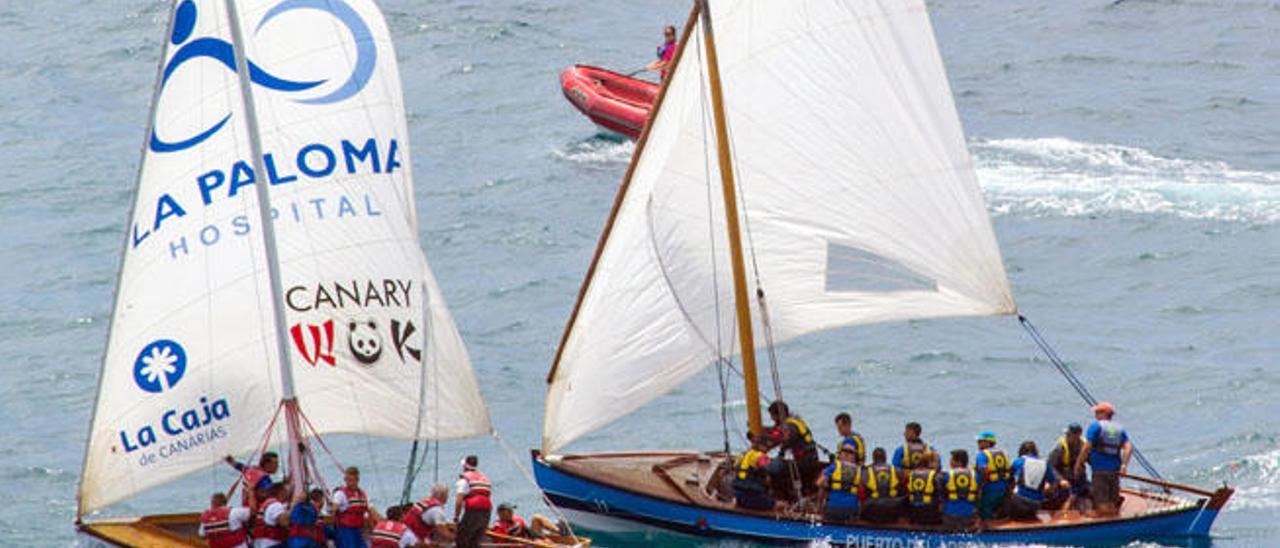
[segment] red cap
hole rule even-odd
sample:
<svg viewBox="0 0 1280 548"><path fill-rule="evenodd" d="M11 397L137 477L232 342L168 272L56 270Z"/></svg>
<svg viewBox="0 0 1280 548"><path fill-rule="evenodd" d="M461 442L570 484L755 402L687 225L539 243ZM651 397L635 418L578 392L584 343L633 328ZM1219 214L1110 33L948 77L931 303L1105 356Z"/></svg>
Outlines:
<svg viewBox="0 0 1280 548"><path fill-rule="evenodd" d="M1092 407L1092 410L1096 412L1101 411L1105 412L1109 414L1114 414L1115 410L1113 405L1109 402L1103 401Z"/></svg>

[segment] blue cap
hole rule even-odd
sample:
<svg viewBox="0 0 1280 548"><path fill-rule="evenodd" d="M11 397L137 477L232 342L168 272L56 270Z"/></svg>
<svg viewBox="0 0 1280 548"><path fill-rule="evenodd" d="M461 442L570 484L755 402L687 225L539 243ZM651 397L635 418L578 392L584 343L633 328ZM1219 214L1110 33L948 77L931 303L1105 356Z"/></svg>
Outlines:
<svg viewBox="0 0 1280 548"><path fill-rule="evenodd" d="M997 437L995 433L991 431L983 431L977 435L976 440L979 441L988 441L993 443L997 443Z"/></svg>

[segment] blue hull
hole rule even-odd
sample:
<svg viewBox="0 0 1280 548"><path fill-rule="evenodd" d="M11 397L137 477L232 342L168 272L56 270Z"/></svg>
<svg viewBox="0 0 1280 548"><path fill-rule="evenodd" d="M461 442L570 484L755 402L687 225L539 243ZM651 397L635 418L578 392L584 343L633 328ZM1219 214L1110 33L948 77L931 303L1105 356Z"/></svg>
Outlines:
<svg viewBox="0 0 1280 548"><path fill-rule="evenodd" d="M576 515L597 519L618 520L702 537L734 538L759 542L791 544L822 540L838 545L881 548L941 546L959 543L1030 543L1072 545L1117 545L1139 540L1181 540L1185 543L1205 540L1218 511L1203 504L1175 511L1121 520L1020 528L973 533L953 533L864 526L831 525L801 521L773 519L750 514L707 508L639 494L561 471L534 457L533 466L538 485L554 503Z"/></svg>

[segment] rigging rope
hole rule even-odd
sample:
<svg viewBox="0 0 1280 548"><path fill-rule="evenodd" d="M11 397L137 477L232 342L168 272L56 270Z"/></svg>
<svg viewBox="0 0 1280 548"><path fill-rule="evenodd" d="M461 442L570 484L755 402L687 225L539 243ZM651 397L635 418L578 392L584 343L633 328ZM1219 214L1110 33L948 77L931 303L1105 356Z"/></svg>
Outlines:
<svg viewBox="0 0 1280 548"><path fill-rule="evenodd" d="M1025 315L1018 314L1018 320L1034 341L1046 355L1054 366L1067 380L1088 405L1092 406L1097 405L1098 401L1070 368L1059 356ZM1164 479L1131 440L1133 455L1146 472L1156 479Z"/></svg>
<svg viewBox="0 0 1280 548"><path fill-rule="evenodd" d="M522 474L538 494L543 503L554 513L570 536L576 539L578 535L573 531L568 519L562 512L549 498L545 493L538 485L531 471L525 468L523 461L518 458L514 452L499 435L495 428L491 434L511 462Z"/></svg>

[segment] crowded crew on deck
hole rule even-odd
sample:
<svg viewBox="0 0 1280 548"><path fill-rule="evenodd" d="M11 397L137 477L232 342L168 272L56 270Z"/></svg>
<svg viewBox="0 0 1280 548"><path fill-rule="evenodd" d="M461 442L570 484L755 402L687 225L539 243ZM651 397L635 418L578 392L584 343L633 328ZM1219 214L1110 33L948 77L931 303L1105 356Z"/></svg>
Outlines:
<svg viewBox="0 0 1280 548"><path fill-rule="evenodd" d="M1075 422L1067 425L1043 459L1034 440L1018 442L1016 457L1004 445L995 431L982 431L975 436L973 448L955 448L944 454L923 440L923 427L915 421L905 424L902 443L889 458L884 446L871 449L871 463L864 464L868 441L854 430L852 416L842 412L833 419L838 433L834 452L817 443L807 423L780 400L768 406L773 425L759 436L750 436L751 447L733 460L732 488L736 506L750 510L815 512L829 523L862 522L888 524L903 522L916 526L964 530L985 528L992 521L1039 522L1042 511L1060 511L1100 517L1117 516L1123 501L1118 481L1126 471L1133 448L1123 427L1114 420L1115 407L1106 401L1093 406L1095 420L1085 429ZM819 458L819 449L830 456L826 465Z"/></svg>

